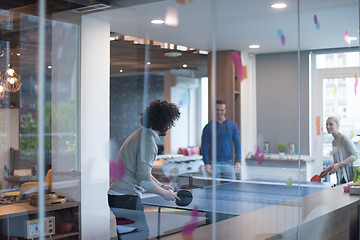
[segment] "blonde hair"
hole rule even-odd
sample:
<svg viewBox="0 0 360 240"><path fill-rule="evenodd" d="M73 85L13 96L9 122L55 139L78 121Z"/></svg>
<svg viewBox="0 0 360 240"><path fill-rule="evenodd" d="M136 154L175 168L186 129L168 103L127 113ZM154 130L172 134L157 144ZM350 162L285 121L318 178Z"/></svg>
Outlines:
<svg viewBox="0 0 360 240"><path fill-rule="evenodd" d="M328 119L334 121L339 127L340 123L340 119L338 117L334 116L329 116Z"/></svg>

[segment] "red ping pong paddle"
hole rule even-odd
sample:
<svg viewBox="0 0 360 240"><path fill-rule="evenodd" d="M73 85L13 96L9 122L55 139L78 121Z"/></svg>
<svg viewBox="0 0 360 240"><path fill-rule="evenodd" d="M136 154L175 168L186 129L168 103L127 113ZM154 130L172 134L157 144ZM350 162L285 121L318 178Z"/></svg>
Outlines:
<svg viewBox="0 0 360 240"><path fill-rule="evenodd" d="M321 179L319 175L314 175L311 179L310 181L313 182L321 182Z"/></svg>
<svg viewBox="0 0 360 240"><path fill-rule="evenodd" d="M175 203L177 204L175 205L182 206L187 206L191 203L193 198L192 193L188 190L180 190L177 192L177 196L181 199L180 200L176 199Z"/></svg>

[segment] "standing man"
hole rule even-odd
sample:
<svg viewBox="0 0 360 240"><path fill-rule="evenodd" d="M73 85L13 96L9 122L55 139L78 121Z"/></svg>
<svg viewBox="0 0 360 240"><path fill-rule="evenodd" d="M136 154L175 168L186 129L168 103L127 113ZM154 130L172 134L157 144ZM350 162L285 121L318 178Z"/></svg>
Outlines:
<svg viewBox="0 0 360 240"><path fill-rule="evenodd" d="M216 175L217 179L221 177L228 179L236 179L235 174L234 168L234 164L232 159L233 151L233 143L235 148L235 168L238 170L241 166L241 148L239 132L236 123L226 118L226 105L225 101L217 100L216 103L216 147L217 145L216 154L217 164ZM201 147L202 154L206 172L209 174L212 172L211 160L212 156L212 146L211 142L212 134L212 120L203 128Z"/></svg>
<svg viewBox="0 0 360 240"><path fill-rule="evenodd" d="M151 173L153 163L157 155L158 149L156 142L160 136L165 136L168 129L170 129L180 117L180 113L177 106L166 101L154 100L146 109L142 116L141 121L142 127L137 130L128 137L122 145L117 156L117 161L123 161L117 166L123 166L124 169L119 169L120 172L124 172L124 176L120 179L117 179L112 182L108 193L108 203L111 210L118 219L123 219L134 223L126 226L134 226L138 231L120 237L123 239L148 239L149 232L144 213L144 209L140 197L144 190L163 196L164 199L170 201L178 198L174 192L174 189L169 185L162 185Z"/></svg>

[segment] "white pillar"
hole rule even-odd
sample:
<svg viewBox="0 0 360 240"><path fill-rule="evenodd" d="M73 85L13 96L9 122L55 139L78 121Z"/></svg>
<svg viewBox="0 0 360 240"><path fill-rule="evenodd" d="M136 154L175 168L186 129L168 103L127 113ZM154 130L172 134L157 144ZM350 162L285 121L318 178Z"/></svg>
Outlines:
<svg viewBox="0 0 360 240"><path fill-rule="evenodd" d="M81 26L81 127L80 132L81 156L81 216L82 222L81 227L82 239L87 240L109 239L110 233L110 211L107 202L107 191L109 187L109 80L110 76L109 72L110 68L110 43L109 39L110 31L110 23L106 21L86 16L83 16Z"/></svg>

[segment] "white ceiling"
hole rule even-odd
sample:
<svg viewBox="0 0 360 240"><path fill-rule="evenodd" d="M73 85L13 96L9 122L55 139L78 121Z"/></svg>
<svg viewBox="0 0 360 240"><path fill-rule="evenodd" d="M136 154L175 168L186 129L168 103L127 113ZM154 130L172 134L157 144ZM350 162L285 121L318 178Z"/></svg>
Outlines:
<svg viewBox="0 0 360 240"><path fill-rule="evenodd" d="M171 43L211 51L213 44L212 33L216 28L216 50L235 50L258 53L297 51L298 47L298 15L297 0L284 0L289 6L285 9L273 9L268 6L275 1L265 0L216 0L216 15L213 13L212 0L192 0L192 2L185 0L185 5L179 4L174 0L168 0L116 9L95 13L89 15L106 20L111 22L111 31L147 39ZM359 36L359 4L357 0L300 0L300 50L339 48L345 48L350 46L344 41L344 35L347 30L350 36ZM178 16L178 26L160 25L154 25L149 22L155 18L164 19L169 8L174 8ZM287 42L283 46L277 32L281 29ZM260 49L253 50L248 48L249 44L257 44L261 45ZM320 24L320 29L316 29L314 18L315 13ZM352 42L351 46L359 46L359 40ZM214 17L217 25L214 29Z"/></svg>

